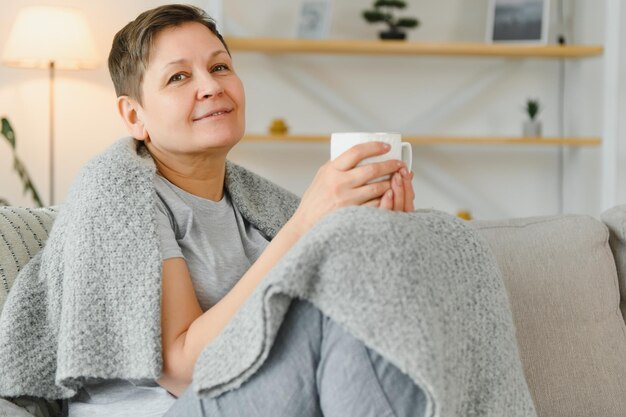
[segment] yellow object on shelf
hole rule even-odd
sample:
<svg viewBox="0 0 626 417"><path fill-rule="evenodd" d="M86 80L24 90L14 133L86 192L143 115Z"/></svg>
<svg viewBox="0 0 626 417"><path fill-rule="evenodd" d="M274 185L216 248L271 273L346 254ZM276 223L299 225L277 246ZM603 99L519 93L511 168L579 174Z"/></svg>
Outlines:
<svg viewBox="0 0 626 417"><path fill-rule="evenodd" d="M286 123L283 119L278 118L273 120L268 130L271 135L286 135L288 132L288 127Z"/></svg>
<svg viewBox="0 0 626 417"><path fill-rule="evenodd" d="M462 219L465 220L472 220L472 216L470 211L464 210L462 210L457 212L457 217Z"/></svg>

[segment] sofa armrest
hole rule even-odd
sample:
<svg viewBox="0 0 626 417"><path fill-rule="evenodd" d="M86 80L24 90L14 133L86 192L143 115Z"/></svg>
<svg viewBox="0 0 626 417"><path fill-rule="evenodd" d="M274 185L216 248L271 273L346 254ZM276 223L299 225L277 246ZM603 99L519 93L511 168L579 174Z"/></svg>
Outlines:
<svg viewBox="0 0 626 417"><path fill-rule="evenodd" d="M50 232L59 208L41 208L33 209L8 206L0 206L0 311L1 311L9 291L18 273L30 259L38 253L44 246Z"/></svg>

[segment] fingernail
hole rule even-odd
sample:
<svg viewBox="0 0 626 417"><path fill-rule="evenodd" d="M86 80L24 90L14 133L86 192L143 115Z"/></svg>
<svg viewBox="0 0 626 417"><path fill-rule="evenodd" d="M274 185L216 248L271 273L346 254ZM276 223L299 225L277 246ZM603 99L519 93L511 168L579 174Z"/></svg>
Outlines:
<svg viewBox="0 0 626 417"><path fill-rule="evenodd" d="M383 147L385 150L389 150L391 148L390 144L386 143L383 143Z"/></svg>
<svg viewBox="0 0 626 417"><path fill-rule="evenodd" d="M385 194L385 196L383 196L387 199L391 199L393 194L394 193L390 190L388 190Z"/></svg>
<svg viewBox="0 0 626 417"><path fill-rule="evenodd" d="M409 177L409 174L407 169L405 168L401 168L403 169L399 169L401 170L399 171L402 176L402 177L407 178Z"/></svg>
<svg viewBox="0 0 626 417"><path fill-rule="evenodd" d="M401 185L402 183L402 181L401 176L396 174L395 176L394 174L394 180L396 184L397 185Z"/></svg>

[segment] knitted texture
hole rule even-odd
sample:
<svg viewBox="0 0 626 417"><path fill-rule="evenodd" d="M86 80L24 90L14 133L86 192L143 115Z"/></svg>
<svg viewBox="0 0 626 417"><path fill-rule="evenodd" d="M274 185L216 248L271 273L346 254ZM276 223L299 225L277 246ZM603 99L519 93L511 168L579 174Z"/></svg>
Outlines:
<svg viewBox="0 0 626 417"><path fill-rule="evenodd" d="M215 396L238 387L258 369L267 357L275 336L293 297L306 299L408 375L425 391L428 401L426 415L439 417L478 416L503 417L530 417L536 414L524 377L515 339L512 317L505 289L494 259L485 242L462 221L446 214L434 211L399 213L364 207L355 207L340 210L322 220L314 229L304 236L268 275L223 332L203 352L196 365L193 386L200 396Z"/></svg>

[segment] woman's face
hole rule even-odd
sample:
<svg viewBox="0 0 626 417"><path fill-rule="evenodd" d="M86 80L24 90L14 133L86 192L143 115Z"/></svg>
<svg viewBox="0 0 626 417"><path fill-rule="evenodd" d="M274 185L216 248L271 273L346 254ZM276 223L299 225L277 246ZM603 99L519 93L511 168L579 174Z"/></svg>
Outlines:
<svg viewBox="0 0 626 417"><path fill-rule="evenodd" d="M143 96L137 114L144 126L147 136L145 140L149 147L161 154L197 155L217 150L226 153L242 138L245 128L245 97L242 82L234 71L231 58L221 42L209 29L200 23L190 22L177 27L168 28L157 34L152 47L148 66L145 71L142 86Z"/></svg>

